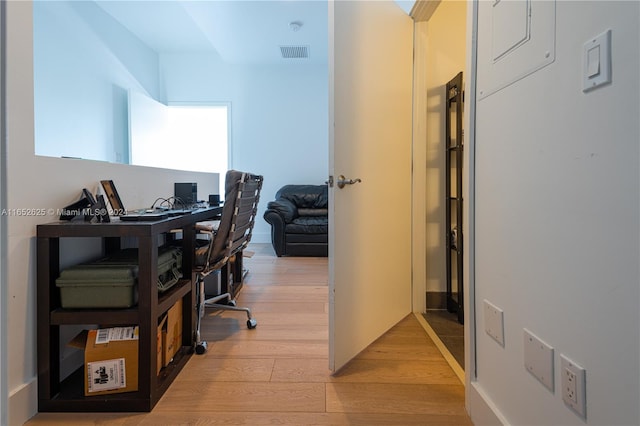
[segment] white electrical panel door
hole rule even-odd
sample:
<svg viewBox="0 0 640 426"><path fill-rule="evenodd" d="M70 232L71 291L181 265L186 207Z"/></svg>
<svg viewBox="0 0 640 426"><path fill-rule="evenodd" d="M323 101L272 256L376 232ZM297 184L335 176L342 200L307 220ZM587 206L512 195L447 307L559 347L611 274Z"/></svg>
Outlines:
<svg viewBox="0 0 640 426"><path fill-rule="evenodd" d="M491 37L478 38L478 100L480 101L539 70L555 60L555 12L556 4L554 0L545 1L523 0L499 0L491 2L481 1L478 6L478 26L492 28Z"/></svg>

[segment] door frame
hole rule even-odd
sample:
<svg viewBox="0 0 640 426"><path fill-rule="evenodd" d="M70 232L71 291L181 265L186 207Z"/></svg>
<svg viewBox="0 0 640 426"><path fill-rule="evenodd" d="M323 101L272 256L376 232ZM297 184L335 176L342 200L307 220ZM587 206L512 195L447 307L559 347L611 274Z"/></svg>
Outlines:
<svg viewBox="0 0 640 426"><path fill-rule="evenodd" d="M463 276L464 288L463 296L465 301L464 324L465 367L464 372L465 396L465 407L474 424L508 424L477 382L476 340L478 329L475 294L475 194L475 154L477 53L478 15L478 1L467 1L466 32L466 63L464 69L465 104L463 122L465 147L463 161L463 195L465 202L463 213L463 229L465 229L465 255L463 259ZM419 97L415 96L424 89L424 83L420 81L420 74L415 74L414 97L414 173L414 204L414 235L424 227L420 222L425 207L419 203L422 190L428 185L426 174L415 160L424 158L418 142L426 124L416 120L424 120ZM419 246L427 243L421 233L420 237L414 236L413 273L413 310L417 315L424 312L426 285L424 271L424 248ZM421 2L416 2L411 12L411 16L422 21L428 21L439 5L440 0L428 0ZM419 46L425 36L421 29L415 27L418 22L414 22L414 44ZM414 61L424 61L423 56L417 49Z"/></svg>
<svg viewBox="0 0 640 426"><path fill-rule="evenodd" d="M467 62L465 68L466 79L465 80L464 141L465 146L463 160L463 197L466 201L463 211L463 229L465 229L465 255L463 259L463 271L464 292L463 297L466 302L464 314L465 376L466 397L465 401L467 410L471 413L469 392L477 378L476 353L476 333L477 329L476 318L475 287L475 147L475 121L476 99L477 59L477 22L478 6L477 2L469 2L467 12Z"/></svg>
<svg viewBox="0 0 640 426"><path fill-rule="evenodd" d="M477 2L467 2L466 28L466 62L463 69L465 94L465 103L463 119L464 136L463 195L465 202L463 212L463 229L465 229L465 254L463 264L464 299L465 303L464 319L465 367L465 384L467 388L476 377L475 340L476 327L474 279L475 255L474 215L475 201L475 113L476 89L475 84L476 74ZM424 53L427 41L426 26L439 5L439 1L428 1L424 3L417 2L410 13L414 20L414 43L416 47L414 67L415 71L414 100L414 216L414 248L413 265L414 273L413 280L414 290L413 311L419 315L426 310L425 301L426 283L424 254L424 224L419 222L425 217L426 209L421 199L429 183L423 165L418 161L427 157L420 142L426 137L426 125L425 116L427 110L418 94L426 90L425 76L421 71L426 69Z"/></svg>
<svg viewBox="0 0 640 426"><path fill-rule="evenodd" d="M508 423L477 381L477 368L476 345L478 329L478 320L475 290L475 259L476 255L475 240L475 212L476 200L475 177L476 140L477 66L478 15L479 5L478 1L468 1L467 16L467 62L465 68L466 79L465 83L464 140L465 146L463 184L466 188L463 192L466 207L463 211L463 228L466 229L463 279L466 284L464 288L465 308L464 316L465 374L465 407L474 424L481 424L504 425Z"/></svg>
<svg viewBox="0 0 640 426"><path fill-rule="evenodd" d="M8 424L8 388L7 344L7 268L7 216L1 213L0 218L0 333L0 424ZM5 209L7 196L6 174L7 152L6 119L6 1L0 1L0 151L3 155L0 155L0 210Z"/></svg>

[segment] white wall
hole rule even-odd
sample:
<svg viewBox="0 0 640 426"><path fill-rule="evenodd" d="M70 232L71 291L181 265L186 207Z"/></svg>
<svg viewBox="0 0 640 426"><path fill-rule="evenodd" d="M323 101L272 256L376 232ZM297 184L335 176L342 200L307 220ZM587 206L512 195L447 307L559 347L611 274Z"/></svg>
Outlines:
<svg viewBox="0 0 640 426"><path fill-rule="evenodd" d="M328 90L326 65L311 65L295 61L272 66L250 65L232 65L222 62L215 52L157 54L92 2L36 2L34 6L36 66L36 152L41 155L78 157L126 163L130 159L127 138L127 90L133 88L164 102L231 102L231 136L233 143L230 166L263 174L265 181L259 215L254 232L254 242L270 242L270 228L262 218L262 212L280 187L289 183L321 184L327 179L328 165ZM207 193L199 188L200 198L206 198Z"/></svg>
<svg viewBox="0 0 640 426"><path fill-rule="evenodd" d="M53 2L39 1L34 3L35 96L36 130L36 153L40 155L78 157L88 159L129 163L127 92L131 88L157 98L159 92L158 55L107 14L93 2Z"/></svg>
<svg viewBox="0 0 640 426"><path fill-rule="evenodd" d="M231 167L264 175L265 180L261 196L260 209L254 230L253 242L270 242L270 226L261 218L268 201L273 200L276 191L285 184L323 184L328 176L328 73L326 65L320 66L301 64L261 66L257 65L232 65L222 62L217 55L196 53L165 53L160 56L162 86L166 92L162 95L167 102L231 102L231 136L233 143Z"/></svg>
<svg viewBox="0 0 640 426"><path fill-rule="evenodd" d="M477 103L475 287L477 318L477 389L509 424L562 425L640 425L639 280L639 182L640 101L639 96L640 6L639 2L596 2L558 1L556 5L556 58L552 64ZM607 29L612 29L613 83L588 93L581 92L582 44ZM555 348L555 392L548 391L523 367L523 331L525 327ZM583 421L563 404L560 388L560 353L586 368L587 420ZM482 301L486 299L505 311L505 347L501 347L483 331ZM479 20L478 41L492 38L491 21ZM478 87L490 76L479 70ZM480 8L491 8L491 2L480 2Z"/></svg>
<svg viewBox="0 0 640 426"><path fill-rule="evenodd" d="M446 250L444 225L445 221L445 153L444 149L445 139L446 83L465 68L466 48L466 2L455 0L441 1L426 25L426 44L424 48L426 53L426 138L424 142L426 146L426 190L423 195L426 200L426 292L446 292ZM469 76L463 75L464 80Z"/></svg>
<svg viewBox="0 0 640 426"><path fill-rule="evenodd" d="M40 208L59 208L76 199L82 186L95 191L100 179L114 179L125 203L132 207L148 205L159 195L173 193L173 181L195 181L206 194L218 188L217 174L191 173L105 163L92 161L39 157L34 155L33 52L32 6L30 2L6 2L7 12L7 146L7 208L19 209ZM2 407L8 407L8 424L22 424L37 411L36 371L35 240L36 225L56 220L56 216L7 216L7 265L1 276L6 293L1 309L7 311L7 354L7 369L0 372L1 378L7 377L8 402L2 401Z"/></svg>

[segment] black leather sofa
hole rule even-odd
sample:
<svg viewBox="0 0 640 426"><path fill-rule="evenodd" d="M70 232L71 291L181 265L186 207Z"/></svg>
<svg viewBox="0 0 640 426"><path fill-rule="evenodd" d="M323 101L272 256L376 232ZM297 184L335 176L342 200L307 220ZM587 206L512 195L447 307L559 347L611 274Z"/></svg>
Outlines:
<svg viewBox="0 0 640 426"><path fill-rule="evenodd" d="M269 202L263 217L271 226L271 232L272 244L277 256L311 256L324 257L328 256L328 190L326 185L286 185L277 191L274 201Z"/></svg>

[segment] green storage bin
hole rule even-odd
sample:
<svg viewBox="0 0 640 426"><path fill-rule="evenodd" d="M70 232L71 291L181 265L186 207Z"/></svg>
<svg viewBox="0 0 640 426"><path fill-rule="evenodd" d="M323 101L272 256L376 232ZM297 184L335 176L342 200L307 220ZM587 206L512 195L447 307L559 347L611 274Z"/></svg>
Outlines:
<svg viewBox="0 0 640 426"><path fill-rule="evenodd" d="M180 248L169 246L163 246L158 248L157 272L158 272L157 288L161 293L169 289L178 282L182 275L181 271L182 267L182 252ZM128 248L117 251L96 263L102 264L119 265L137 265L138 261L138 248Z"/></svg>
<svg viewBox="0 0 640 426"><path fill-rule="evenodd" d="M83 264L74 266L64 270L56 281L56 285L60 290L61 308L128 308L136 305L138 298L136 280L138 272L138 266L132 265Z"/></svg>

